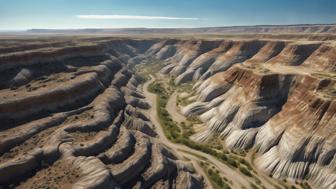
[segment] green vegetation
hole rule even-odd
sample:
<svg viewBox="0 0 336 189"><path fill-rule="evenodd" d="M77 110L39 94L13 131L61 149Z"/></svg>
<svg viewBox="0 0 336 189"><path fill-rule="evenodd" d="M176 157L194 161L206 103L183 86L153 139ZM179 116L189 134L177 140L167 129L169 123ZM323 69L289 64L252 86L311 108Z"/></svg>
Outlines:
<svg viewBox="0 0 336 189"><path fill-rule="evenodd" d="M237 156L232 155L228 156L227 153L229 152L219 152L215 150L210 146L206 144L202 144L189 140L189 138L194 132L191 126L186 126L185 122L181 124L180 128L175 121L173 121L167 110L165 109L169 96L172 94L166 90L163 83L157 81L149 85L148 90L153 93L157 94L157 112L160 120L160 124L163 126L166 137L173 142L183 144L189 147L203 152L212 155L228 165L235 168L238 168L240 163L241 164L245 165L248 169L252 170L252 168L248 162L244 159ZM192 119L192 122L197 122L197 119Z"/></svg>
<svg viewBox="0 0 336 189"><path fill-rule="evenodd" d="M138 81L140 81L140 83L144 83L149 80L150 80L150 77L147 75L143 74L139 74L135 73L135 75Z"/></svg>
<svg viewBox="0 0 336 189"><path fill-rule="evenodd" d="M263 188L261 181L256 177L255 177L253 173L257 173L253 169L251 165L244 159L227 151L221 150L219 151L211 145L207 144L203 144L195 142L188 138L195 133L194 132L192 125L186 125L186 123L182 122L179 127L177 123L172 120L169 114L165 108L169 97L172 94L165 90L162 83L156 82L149 86L149 91L157 94L157 110L160 120L160 124L163 126L166 137L173 142L182 144L187 146L191 148L205 153L213 156L227 165L239 171L243 174L254 179L257 183L250 187L260 188L257 185L261 186ZM215 188L219 187L221 182L217 176L211 171L207 173L210 178L214 182L218 184L213 187ZM237 152L237 154L242 155L246 155L245 152ZM225 185L222 186L225 187Z"/></svg>
<svg viewBox="0 0 336 189"><path fill-rule="evenodd" d="M306 182L302 182L301 184L300 182L300 186L304 189L312 189L310 185Z"/></svg>
<svg viewBox="0 0 336 189"><path fill-rule="evenodd" d="M224 149L223 150L222 140L221 142L219 134L215 133L217 134L212 134L207 141L207 144L214 149L223 151ZM225 153L227 153L226 151Z"/></svg>
<svg viewBox="0 0 336 189"><path fill-rule="evenodd" d="M224 163L233 168L236 168L244 174L249 176L253 176L249 170L253 170L252 169L251 165L244 159L237 156L232 155L228 155L228 152L224 151L223 152L219 152L207 144L203 144L197 143L189 139L189 138L194 132L191 126L186 126L185 122L180 124L182 125L179 128L178 123L174 122L165 107L167 103L170 93L163 87L163 83L159 82L155 82L148 86L149 91L158 95L157 98L157 111L160 123L163 127L166 137L173 142L183 144L193 149L198 150L211 155L222 161Z"/></svg>
<svg viewBox="0 0 336 189"><path fill-rule="evenodd" d="M226 161L228 164L229 165L232 167L237 168L238 166L238 164L236 160L232 158L228 158L226 157L227 160Z"/></svg>
<svg viewBox="0 0 336 189"><path fill-rule="evenodd" d="M157 111L159 119L160 124L162 125L164 129L163 129L166 136L169 140L174 141L179 140L177 139L181 137L181 131L176 122L171 119L171 117L165 107L167 103L169 96L169 94L168 94L163 86L163 84L158 82L154 82L148 86L148 90L153 93L157 94L157 102L158 106L157 107Z"/></svg>
<svg viewBox="0 0 336 189"><path fill-rule="evenodd" d="M189 100L189 96L187 97L181 97L177 96L177 102L176 100L177 105L180 105L185 106L193 102L195 101Z"/></svg>
<svg viewBox="0 0 336 189"><path fill-rule="evenodd" d="M210 181L213 187L213 188L218 189L229 189L231 188L229 184L226 182L227 180L226 178L222 178L219 174L219 171L217 170L213 170L213 168L209 167L207 163L201 162L200 163L200 164L202 168L206 174Z"/></svg>
<svg viewBox="0 0 336 189"><path fill-rule="evenodd" d="M260 188L256 185L252 183L250 183L251 188L254 189L258 189Z"/></svg>
<svg viewBox="0 0 336 189"><path fill-rule="evenodd" d="M195 82L187 82L189 83L185 83L178 85L174 85L179 92L188 92L192 91L192 90L194 83Z"/></svg>
<svg viewBox="0 0 336 189"><path fill-rule="evenodd" d="M231 150L234 154L245 157L246 155L246 151L241 149L233 149Z"/></svg>
<svg viewBox="0 0 336 189"><path fill-rule="evenodd" d="M164 64L162 64L162 61L152 57L150 57L148 58L139 64L137 64L132 68L130 69L134 70L136 75L144 81L150 80L150 75L154 75L160 71L164 66Z"/></svg>
<svg viewBox="0 0 336 189"><path fill-rule="evenodd" d="M194 87L194 82L190 82L192 81L185 83L179 84L175 84L174 80L176 79L174 77L170 77L168 83L171 86L176 90L180 92L188 92L192 91L193 85Z"/></svg>
<svg viewBox="0 0 336 189"><path fill-rule="evenodd" d="M188 124L190 125L186 125L185 121L184 123L183 121L180 125L182 129L182 137L184 138L188 138L192 135L196 133L195 132L192 125Z"/></svg>
<svg viewBox="0 0 336 189"><path fill-rule="evenodd" d="M243 166L239 166L239 168L240 172L247 176L252 177L252 175L250 171Z"/></svg>
<svg viewBox="0 0 336 189"><path fill-rule="evenodd" d="M196 117L194 116L191 116L187 117L187 119L188 121L193 123L194 124L200 124L203 122L201 121Z"/></svg>
<svg viewBox="0 0 336 189"><path fill-rule="evenodd" d="M189 100L189 97L194 95L193 94L192 89L194 84L195 83L191 82L180 84L178 85L174 83L174 77L170 77L168 82L167 83L169 86L170 87L174 89L174 91L177 91L181 93L183 92L192 93L185 97L181 97L177 96L177 102L176 100L177 105L180 105L185 106L195 101L193 100Z"/></svg>

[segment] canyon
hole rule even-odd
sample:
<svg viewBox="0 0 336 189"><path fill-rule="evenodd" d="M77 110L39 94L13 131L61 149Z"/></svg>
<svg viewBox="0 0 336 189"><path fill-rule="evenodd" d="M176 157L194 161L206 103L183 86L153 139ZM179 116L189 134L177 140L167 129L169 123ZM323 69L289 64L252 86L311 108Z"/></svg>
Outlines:
<svg viewBox="0 0 336 189"><path fill-rule="evenodd" d="M169 36L155 32L158 36L142 35L110 36L103 32L101 36L79 35L3 36L0 40L0 188L217 188L211 176L219 174L228 188L320 188L331 189L336 187L336 55L335 30L333 26L316 26L272 28L232 28L226 32L240 32L242 35L212 35L202 30L200 35L176 35L171 30ZM165 123L161 116L162 106L172 124L181 130L177 139L167 134ZM154 83L164 88L155 94ZM225 162L215 155L225 152ZM180 134L192 129L189 135ZM160 105L160 98L167 102ZM233 159L236 165L229 164Z"/></svg>

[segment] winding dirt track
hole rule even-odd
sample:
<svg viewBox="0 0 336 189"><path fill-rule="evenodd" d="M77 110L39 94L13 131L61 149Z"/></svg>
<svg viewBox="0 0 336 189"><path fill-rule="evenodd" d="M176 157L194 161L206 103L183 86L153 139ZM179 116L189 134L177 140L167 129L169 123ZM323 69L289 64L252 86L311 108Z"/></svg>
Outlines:
<svg viewBox="0 0 336 189"><path fill-rule="evenodd" d="M148 91L148 85L155 81L155 78L150 74L151 79L144 84L142 89L147 101L152 107L147 111L148 115L152 122L155 126L156 131L161 142L168 147L179 154L189 158L194 161L193 164L195 164L195 161L200 159L194 155L205 157L210 162L217 167L217 169L221 171L224 176L233 182L232 188L242 188L242 186L249 188L250 184L248 180L240 173L235 171L231 168L210 155L190 148L184 145L173 143L167 139L159 122L159 119L156 110L157 103L156 102L156 95ZM205 179L205 181L208 187L211 188L210 181L206 178L205 173L200 172L201 170L197 169L200 173ZM274 188L274 186L267 184L269 185L264 185L268 188Z"/></svg>

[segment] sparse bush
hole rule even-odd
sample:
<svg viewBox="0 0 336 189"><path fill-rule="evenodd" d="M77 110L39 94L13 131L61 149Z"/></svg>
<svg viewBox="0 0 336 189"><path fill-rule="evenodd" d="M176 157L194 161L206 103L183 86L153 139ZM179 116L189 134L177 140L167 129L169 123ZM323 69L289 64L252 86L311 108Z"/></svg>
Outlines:
<svg viewBox="0 0 336 189"><path fill-rule="evenodd" d="M302 182L304 183L300 183L301 187L304 189L311 189L310 185L306 182Z"/></svg>
<svg viewBox="0 0 336 189"><path fill-rule="evenodd" d="M220 156L220 159L224 160L222 161L227 161L228 158L227 157L223 152Z"/></svg>
<svg viewBox="0 0 336 189"><path fill-rule="evenodd" d="M252 183L250 183L251 188L254 189L258 189L260 188L256 185Z"/></svg>
<svg viewBox="0 0 336 189"><path fill-rule="evenodd" d="M206 171L209 178L213 184L214 186L214 188L223 189L229 189L231 188L221 177L218 173L220 172L218 170L214 171L210 168L208 169L206 170L208 171Z"/></svg>
<svg viewBox="0 0 336 189"><path fill-rule="evenodd" d="M242 166L239 166L239 171L245 175L251 177L252 177L252 175L249 170Z"/></svg>
<svg viewBox="0 0 336 189"><path fill-rule="evenodd" d="M237 168L238 166L237 162L233 159L232 158L228 158L227 161L228 164L232 166Z"/></svg>
<svg viewBox="0 0 336 189"><path fill-rule="evenodd" d="M261 183L260 179L256 178L255 179L256 182L259 186Z"/></svg>

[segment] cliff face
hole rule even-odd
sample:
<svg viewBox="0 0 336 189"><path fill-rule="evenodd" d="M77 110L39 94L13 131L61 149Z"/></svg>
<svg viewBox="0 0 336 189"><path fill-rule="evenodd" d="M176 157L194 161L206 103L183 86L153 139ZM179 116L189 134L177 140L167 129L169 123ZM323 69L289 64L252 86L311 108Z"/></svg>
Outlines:
<svg viewBox="0 0 336 189"><path fill-rule="evenodd" d="M153 138L156 134L150 121L142 112L150 107L138 89L139 79L128 67L131 63L141 61L141 55L156 41L150 40L136 40L100 39L74 39L70 45L51 47L52 42L46 41L27 40L22 47L19 42L8 48L2 46L0 58L0 167L0 187L15 186L19 188L49 187L68 188L129 188L172 187L189 188L195 186L199 188L203 187L201 179L193 172L184 168L183 164L167 149ZM57 43L67 43L66 40Z"/></svg>
<svg viewBox="0 0 336 189"><path fill-rule="evenodd" d="M255 162L258 167L276 178L308 178L322 188L336 188L335 162L336 158L335 138L336 118L335 54L336 47L333 42L320 42L261 40L226 40L212 46L208 45L205 51L200 51L200 45L205 41L199 41L193 44L189 42L179 42L179 48L184 49L182 57L178 52L165 59L167 63L162 72L174 76L176 85L191 81L196 82L194 86L195 96L190 98L198 100L182 108L182 112L187 116L198 116L208 128L204 131L196 134L191 138L199 142L205 142L213 136L219 136L227 147L232 148L246 149L255 148L258 153ZM185 44L187 48L180 47Z"/></svg>

